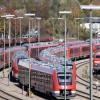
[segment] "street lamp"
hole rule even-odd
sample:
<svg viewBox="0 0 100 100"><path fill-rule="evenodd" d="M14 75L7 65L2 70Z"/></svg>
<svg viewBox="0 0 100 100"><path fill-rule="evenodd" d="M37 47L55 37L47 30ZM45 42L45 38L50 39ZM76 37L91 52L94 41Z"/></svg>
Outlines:
<svg viewBox="0 0 100 100"><path fill-rule="evenodd" d="M4 19L4 59L3 72L3 76L4 78L4 74L5 64L5 24L6 26L5 21L6 16L4 15L0 17Z"/></svg>
<svg viewBox="0 0 100 100"><path fill-rule="evenodd" d="M16 22L17 18L13 18L15 21L15 40L14 38L15 42L15 47L16 45Z"/></svg>
<svg viewBox="0 0 100 100"><path fill-rule="evenodd" d="M92 10L100 10L100 6L98 6L90 4L91 5L80 5L81 9L85 10L89 10L90 12L90 21L89 19L90 27L90 100L93 100L93 95L92 91L93 87L92 88L93 82L92 83L93 78L92 72L93 68L93 57L92 59L93 56L92 51L93 53L92 46Z"/></svg>
<svg viewBox="0 0 100 100"><path fill-rule="evenodd" d="M64 94L65 92L64 96L64 100L66 100L66 53L67 55L66 48L67 48L66 45L67 40L66 39L67 27L66 28L67 23L66 22L66 18L67 14L71 14L73 12L69 11L59 11L59 14L63 14L65 19L65 42L64 49L65 61L65 66L64 70L65 80L65 85L64 83L65 87L64 85L65 90Z"/></svg>
<svg viewBox="0 0 100 100"><path fill-rule="evenodd" d="M21 33L22 33L21 29L22 25L21 20L24 18L22 17L17 17L18 20L19 18L20 26L20 47L21 45L21 41L22 43L21 37Z"/></svg>
<svg viewBox="0 0 100 100"><path fill-rule="evenodd" d="M54 20L56 20L56 19L59 20L64 20L64 18L58 17L59 18L52 17L48 19L50 19L53 20L52 26L53 28L53 35L55 31L54 30L55 30L54 27ZM60 35L59 33L59 37L60 39ZM54 36L53 37L54 39Z"/></svg>
<svg viewBox="0 0 100 100"><path fill-rule="evenodd" d="M29 17L29 59L31 55L30 54L30 20L31 22L30 17L34 17L36 15L31 13L27 13L23 15L27 16L25 17ZM32 95L30 94L31 88L31 79L30 81L31 75L31 71L30 73L31 67L31 63L29 66L29 97Z"/></svg>
<svg viewBox="0 0 100 100"><path fill-rule="evenodd" d="M40 42L40 22L42 18L40 17L36 17L36 18L38 21L37 25L38 27L38 42Z"/></svg>
<svg viewBox="0 0 100 100"><path fill-rule="evenodd" d="M6 14L6 19L8 19L9 25L9 71L8 80L8 84L9 86L10 76L10 64L11 60L10 51L11 43L10 45L11 40L10 42L11 36L11 19L15 16L13 15L9 15L11 14L7 15Z"/></svg>
<svg viewBox="0 0 100 100"><path fill-rule="evenodd" d="M38 43L40 43L40 22L42 18L40 17L36 17L37 22L38 34ZM39 56L39 45L38 48L38 52L37 56Z"/></svg>
<svg viewBox="0 0 100 100"><path fill-rule="evenodd" d="M79 27L79 21L78 22L78 31L77 36L78 38L77 39L79 40L79 35L80 29L79 31L80 27L79 29L80 25ZM75 18L75 24L76 26L76 21L78 20L82 20L81 19L83 20L85 18Z"/></svg>

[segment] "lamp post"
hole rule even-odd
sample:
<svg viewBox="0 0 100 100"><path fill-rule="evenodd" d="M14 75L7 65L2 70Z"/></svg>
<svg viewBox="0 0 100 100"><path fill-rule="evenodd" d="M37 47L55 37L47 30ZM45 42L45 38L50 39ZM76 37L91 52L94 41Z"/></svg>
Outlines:
<svg viewBox="0 0 100 100"><path fill-rule="evenodd" d="M16 45L16 22L17 18L13 18L15 21L15 47Z"/></svg>
<svg viewBox="0 0 100 100"><path fill-rule="evenodd" d="M67 46L66 48L66 42L67 42L66 38L67 34L66 36L67 30L67 26L66 28L67 23L66 22L66 18L67 14L71 14L73 12L69 11L59 11L59 14L63 14L65 19L65 38L64 51L65 58L65 62L64 65L65 63L64 73L65 77L64 90L65 91L64 94L65 92L64 96L64 100L66 100L66 54L67 54L66 50Z"/></svg>
<svg viewBox="0 0 100 100"><path fill-rule="evenodd" d="M32 22L31 21L32 25L32 33L34 29L34 24L33 24L34 22L34 18L31 18Z"/></svg>
<svg viewBox="0 0 100 100"><path fill-rule="evenodd" d="M10 45L11 40L10 42L11 38L11 19L15 16L13 15L9 15L11 14L7 15L6 14L6 19L8 19L9 25L9 71L8 80L8 84L9 86L10 76L10 64L11 60L10 51L11 43Z"/></svg>
<svg viewBox="0 0 100 100"><path fill-rule="evenodd" d="M79 40L79 34L80 30L79 25L79 21L78 22L78 31L77 36L78 38L77 39ZM77 20L85 19L83 18L75 18L75 23L76 23ZM75 25L76 25L77 24L75 24Z"/></svg>
<svg viewBox="0 0 100 100"><path fill-rule="evenodd" d="M40 17L36 17L37 22L38 34L38 43L40 43L40 22L42 18ZM36 56L39 56L39 45L38 48L38 55Z"/></svg>
<svg viewBox="0 0 100 100"><path fill-rule="evenodd" d="M30 17L33 17L36 15L31 13L27 13L23 15L27 16L25 17L29 17L28 20L29 18L29 25L28 23L29 31L29 59L31 55L30 54L30 29L31 31L30 26L30 20L31 22ZM29 97L32 95L30 94L31 88L31 79L30 81L31 75L30 71L31 69L31 63L29 66Z"/></svg>
<svg viewBox="0 0 100 100"><path fill-rule="evenodd" d="M21 29L22 25L21 20L24 18L22 17L17 17L18 20L19 18L20 26L20 47L21 45L22 39L21 38L22 30Z"/></svg>
<svg viewBox="0 0 100 100"><path fill-rule="evenodd" d="M52 17L48 19L50 19L53 20L52 27L53 25L53 35L55 31L54 30L55 30L54 27L54 20L56 20L56 19L59 20L63 20L65 19L60 17L56 18ZM54 39L54 36L53 37ZM59 35L59 37L60 37L60 36Z"/></svg>
<svg viewBox="0 0 100 100"><path fill-rule="evenodd" d="M92 10L100 10L100 6L98 6L90 4L91 5L80 5L80 6L82 10L86 10L90 11L90 21L89 19L90 27L90 100L93 100L93 93L92 92L93 88L92 84L93 86L93 81L92 83L93 79L92 71L93 69L93 57L92 59L93 55L92 52L93 54L92 45Z"/></svg>
<svg viewBox="0 0 100 100"><path fill-rule="evenodd" d="M36 18L38 22L37 24L38 28L38 42L40 42L40 22L42 18L40 17L36 17Z"/></svg>
<svg viewBox="0 0 100 100"><path fill-rule="evenodd" d="M6 16L4 15L0 17L4 19L4 59L3 72L3 76L4 78L4 74L5 64L5 27L6 29L5 25L6 27L5 20Z"/></svg>

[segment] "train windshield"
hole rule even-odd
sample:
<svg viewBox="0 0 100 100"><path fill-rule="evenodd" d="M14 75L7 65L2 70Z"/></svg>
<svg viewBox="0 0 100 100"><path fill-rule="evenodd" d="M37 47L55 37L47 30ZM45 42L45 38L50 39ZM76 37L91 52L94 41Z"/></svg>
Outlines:
<svg viewBox="0 0 100 100"><path fill-rule="evenodd" d="M100 55L96 55L96 58L100 58Z"/></svg>
<svg viewBox="0 0 100 100"><path fill-rule="evenodd" d="M59 73L58 76L58 80L60 85L64 85L65 83L65 77L64 73ZM71 85L72 83L72 74L70 73L66 73L66 85Z"/></svg>

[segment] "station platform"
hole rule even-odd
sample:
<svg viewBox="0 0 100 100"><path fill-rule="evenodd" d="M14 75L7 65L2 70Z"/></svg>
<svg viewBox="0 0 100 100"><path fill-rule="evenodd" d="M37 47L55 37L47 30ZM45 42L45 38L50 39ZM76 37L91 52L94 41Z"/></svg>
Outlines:
<svg viewBox="0 0 100 100"><path fill-rule="evenodd" d="M8 83L8 74L9 70L7 69L4 70L5 77L3 77L3 74L1 70L0 75L0 90L4 90L3 91L10 94L23 100L45 100L45 99L36 95L32 93L31 96L31 97L26 96L27 94L26 90L25 92L24 90L22 95L22 88L19 87L18 83L9 82L9 86Z"/></svg>

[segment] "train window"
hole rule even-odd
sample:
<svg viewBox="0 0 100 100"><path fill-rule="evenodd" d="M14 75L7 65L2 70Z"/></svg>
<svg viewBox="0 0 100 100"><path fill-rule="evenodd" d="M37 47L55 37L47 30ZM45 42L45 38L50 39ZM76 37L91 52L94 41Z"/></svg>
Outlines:
<svg viewBox="0 0 100 100"><path fill-rule="evenodd" d="M79 52L79 48L75 48L73 51L74 53L78 53Z"/></svg>
<svg viewBox="0 0 100 100"><path fill-rule="evenodd" d="M0 61L4 61L3 56L4 55L0 55Z"/></svg>
<svg viewBox="0 0 100 100"><path fill-rule="evenodd" d="M84 52L89 51L89 47L83 47L82 49Z"/></svg>
<svg viewBox="0 0 100 100"><path fill-rule="evenodd" d="M73 50L73 47L70 51L70 54L76 54L81 50L78 48L74 48Z"/></svg>
<svg viewBox="0 0 100 100"><path fill-rule="evenodd" d="M100 46L98 44L96 47L97 50L100 50Z"/></svg>
<svg viewBox="0 0 100 100"><path fill-rule="evenodd" d="M65 68L72 69L73 68L73 64L66 64L67 67Z"/></svg>
<svg viewBox="0 0 100 100"><path fill-rule="evenodd" d="M73 54L73 49L70 49L70 54Z"/></svg>
<svg viewBox="0 0 100 100"><path fill-rule="evenodd" d="M100 55L96 55L96 58L100 58Z"/></svg>
<svg viewBox="0 0 100 100"><path fill-rule="evenodd" d="M58 80L60 85L64 85L65 83L65 78L64 74L58 74ZM67 74L66 72L66 85L71 85L72 83L72 74Z"/></svg>

